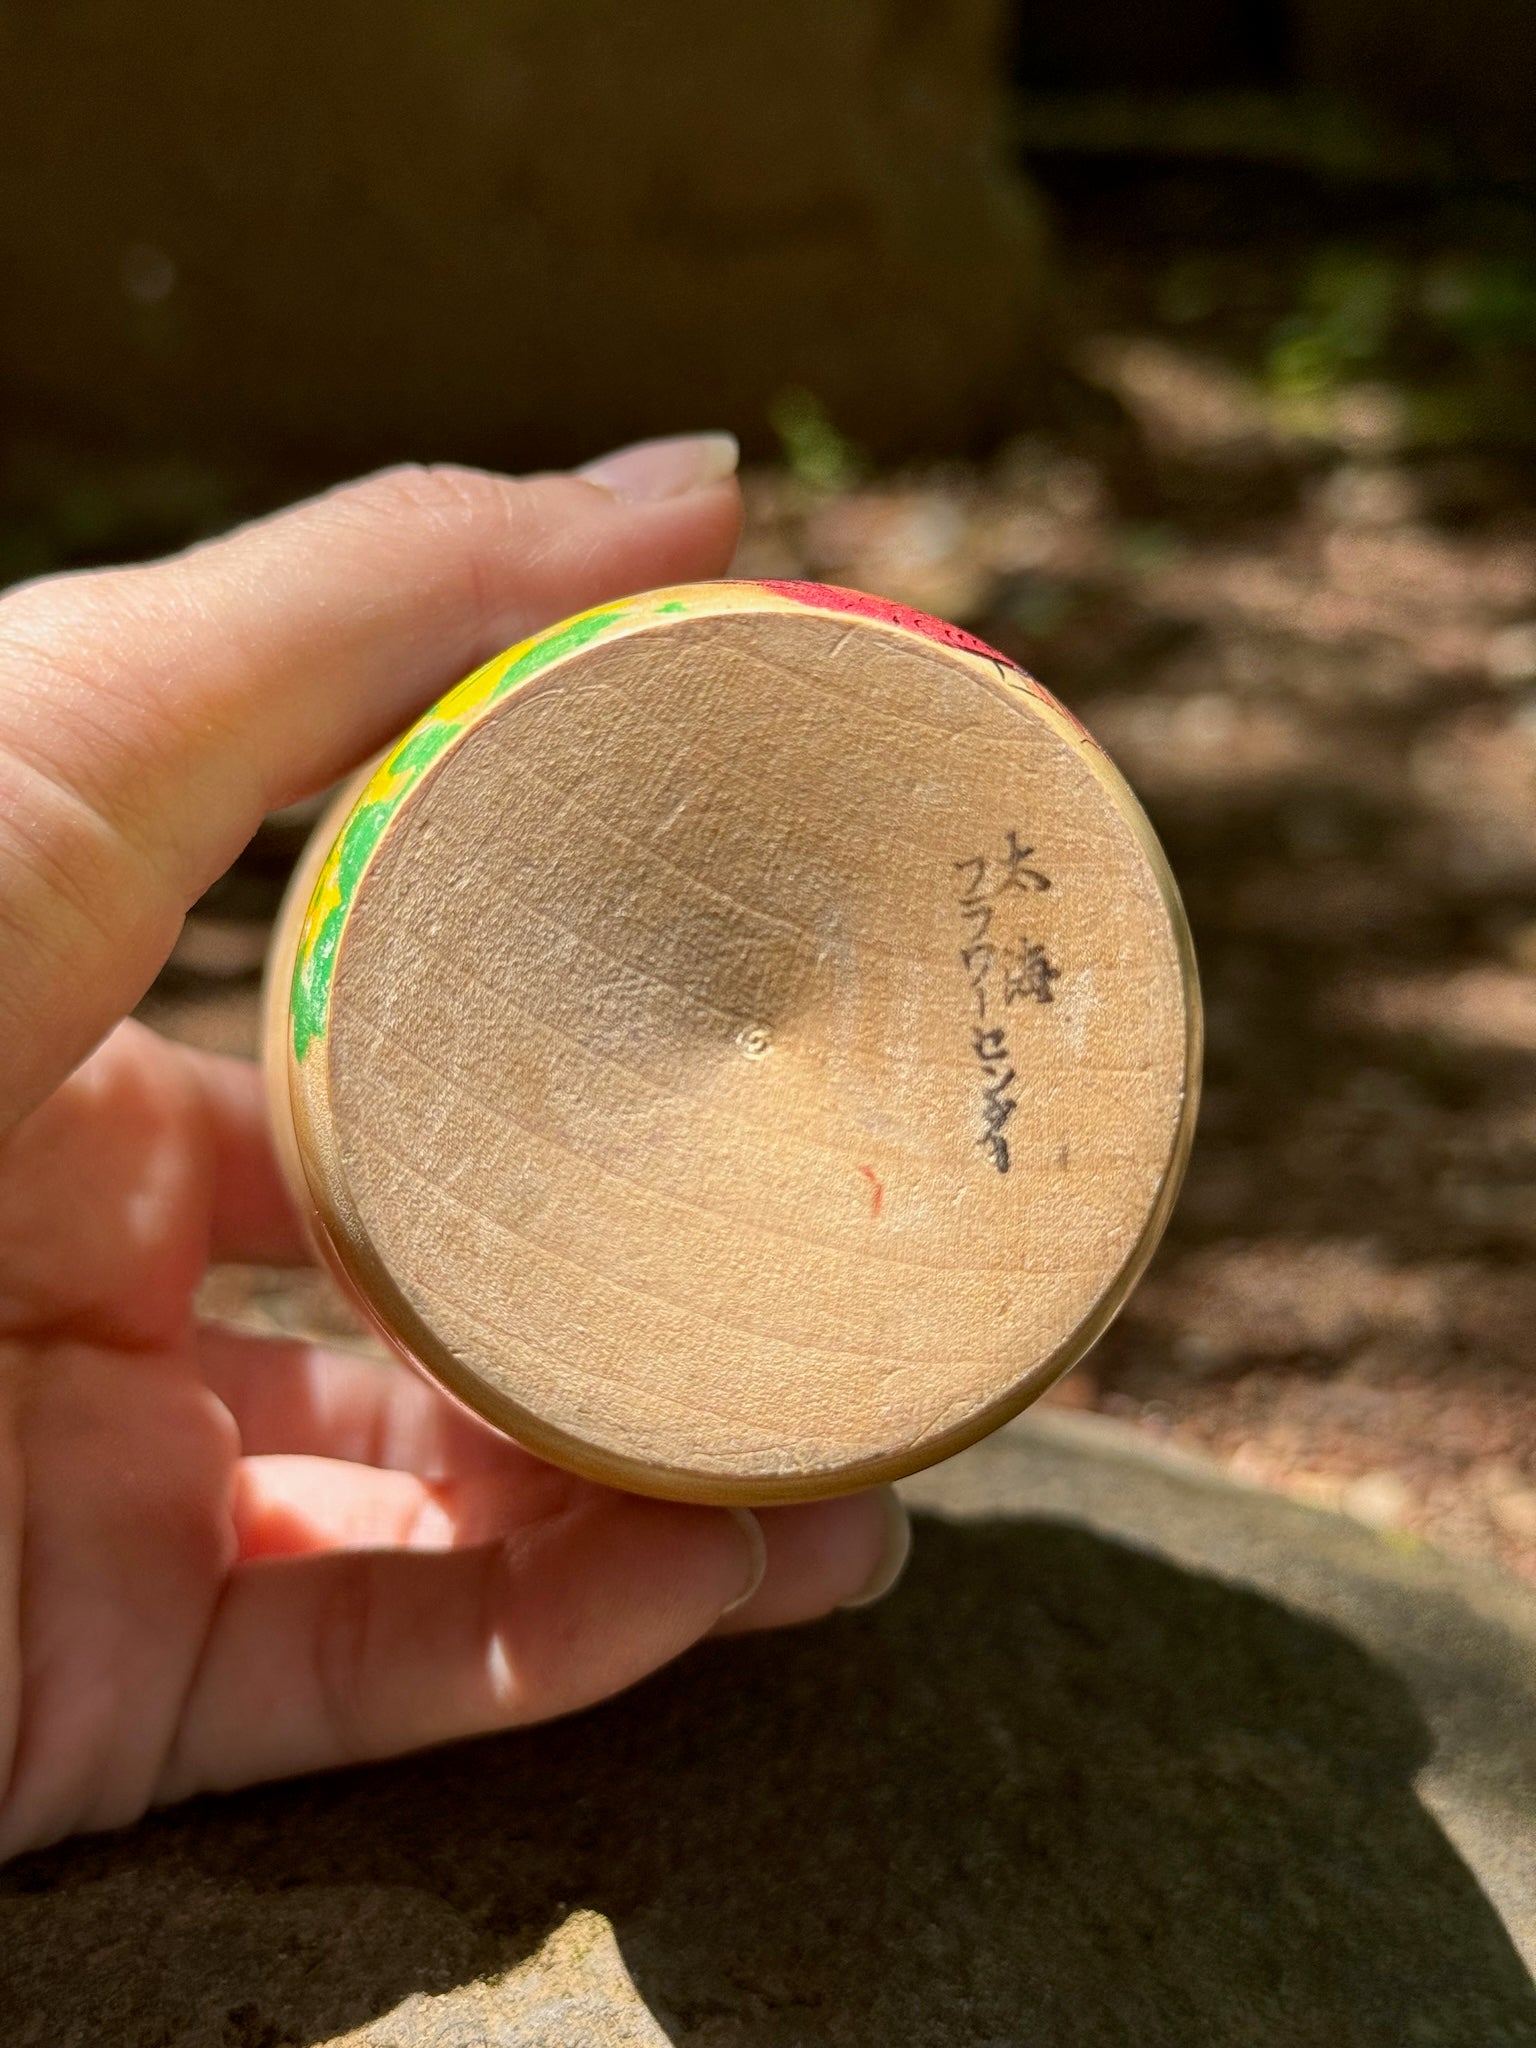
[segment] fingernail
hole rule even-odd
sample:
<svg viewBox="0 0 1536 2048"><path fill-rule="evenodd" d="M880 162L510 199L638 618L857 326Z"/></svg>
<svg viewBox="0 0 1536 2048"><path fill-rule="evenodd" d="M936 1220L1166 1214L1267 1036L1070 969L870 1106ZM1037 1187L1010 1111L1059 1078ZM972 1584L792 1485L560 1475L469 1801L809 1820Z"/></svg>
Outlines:
<svg viewBox="0 0 1536 2048"><path fill-rule="evenodd" d="M729 478L737 471L740 450L735 435L720 432L646 440L606 455L576 470L577 477L604 489L623 502L647 502L676 497Z"/></svg>
<svg viewBox="0 0 1536 2048"><path fill-rule="evenodd" d="M747 1578L742 1591L723 1609L721 1618L731 1615L746 1604L761 1586L767 1567L767 1547L763 1530L755 1514L743 1508L732 1508L727 1511L737 1523L746 1541L749 1561Z"/></svg>
<svg viewBox="0 0 1536 2048"><path fill-rule="evenodd" d="M840 1603L841 1608L854 1609L866 1607L885 1597L894 1587L904 1571L911 1550L911 1531L909 1518L903 1502L892 1487L886 1486L876 1490L884 1514L884 1540L881 1552L869 1579L858 1594Z"/></svg>

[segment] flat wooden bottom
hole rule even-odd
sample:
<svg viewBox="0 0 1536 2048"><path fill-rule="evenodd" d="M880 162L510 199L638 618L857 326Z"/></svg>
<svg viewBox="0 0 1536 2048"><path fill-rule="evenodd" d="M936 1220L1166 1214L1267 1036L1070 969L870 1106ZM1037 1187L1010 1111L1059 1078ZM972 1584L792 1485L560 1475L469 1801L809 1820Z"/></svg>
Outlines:
<svg viewBox="0 0 1536 2048"><path fill-rule="evenodd" d="M358 886L335 967L325 1059L325 1133L348 1260L419 1357L520 1438L594 1475L666 1494L745 1501L794 1498L907 1472L977 1435L1045 1387L1107 1322L1161 1226L1187 1143L1194 994L1180 913L1143 818L1099 755L988 664L916 636L808 610L689 617L579 651L486 714L399 805Z"/></svg>

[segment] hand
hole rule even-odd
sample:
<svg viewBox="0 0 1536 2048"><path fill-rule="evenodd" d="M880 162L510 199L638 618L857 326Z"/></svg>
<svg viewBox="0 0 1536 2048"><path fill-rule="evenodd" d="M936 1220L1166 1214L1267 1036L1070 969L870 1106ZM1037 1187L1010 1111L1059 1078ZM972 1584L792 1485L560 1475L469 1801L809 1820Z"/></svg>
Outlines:
<svg viewBox="0 0 1536 2048"><path fill-rule="evenodd" d="M238 852L266 811L324 787L365 758L461 674L537 626L616 594L724 570L739 526L733 443L714 437L631 449L580 476L512 482L472 472L400 471L362 483L160 565L39 582L0 599L0 1588L0 1854L131 1820L154 1803L534 1720L582 1706L632 1682L707 1633L803 1621L891 1581L905 1545L899 1509L883 1494L748 1515L630 1497L556 1472L462 1412L404 1367L197 1326L191 1300L208 1260L295 1262L306 1255L272 1158L255 1069L174 1046L124 1018L170 951L186 909Z"/></svg>

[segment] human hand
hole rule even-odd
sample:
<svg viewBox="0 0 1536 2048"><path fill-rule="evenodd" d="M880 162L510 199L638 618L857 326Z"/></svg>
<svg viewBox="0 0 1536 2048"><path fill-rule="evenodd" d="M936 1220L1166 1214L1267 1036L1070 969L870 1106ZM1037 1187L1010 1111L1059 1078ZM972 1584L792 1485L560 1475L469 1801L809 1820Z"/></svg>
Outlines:
<svg viewBox="0 0 1536 2048"><path fill-rule="evenodd" d="M357 485L159 565L41 581L0 599L0 1578L0 1857L81 1830L120 1826L156 1803L523 1723L578 1708L633 1682L705 1634L804 1621L890 1584L905 1552L904 1518L888 1493L745 1514L631 1497L555 1471L463 1412L403 1366L198 1326L192 1297L208 1261L299 1262L307 1253L273 1161L256 1069L170 1044L125 1018L169 953L187 908L234 857L267 811L320 789L363 760L460 675L539 625L626 591L723 572L739 526L732 443L710 437L625 451L579 477L510 481L465 471L399 471Z"/></svg>

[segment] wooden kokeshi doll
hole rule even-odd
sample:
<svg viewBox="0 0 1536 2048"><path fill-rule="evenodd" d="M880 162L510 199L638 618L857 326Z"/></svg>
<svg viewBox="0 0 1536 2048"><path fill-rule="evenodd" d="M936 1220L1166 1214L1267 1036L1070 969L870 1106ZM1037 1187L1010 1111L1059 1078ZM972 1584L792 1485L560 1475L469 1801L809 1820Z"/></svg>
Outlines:
<svg viewBox="0 0 1536 2048"><path fill-rule="evenodd" d="M321 1249L379 1333L484 1416L547 1458L613 1484L674 1498L753 1506L828 1494L903 1475L971 1443L1044 1391L1103 1332L1150 1256L1172 1206L1192 1136L1201 1038L1196 976L1186 923L1164 858L1137 801L1099 747L1033 679L971 636L897 604L808 583L724 581L651 592L584 613L497 657L444 697L332 813L296 877L273 949L267 1052L278 1138Z"/></svg>

